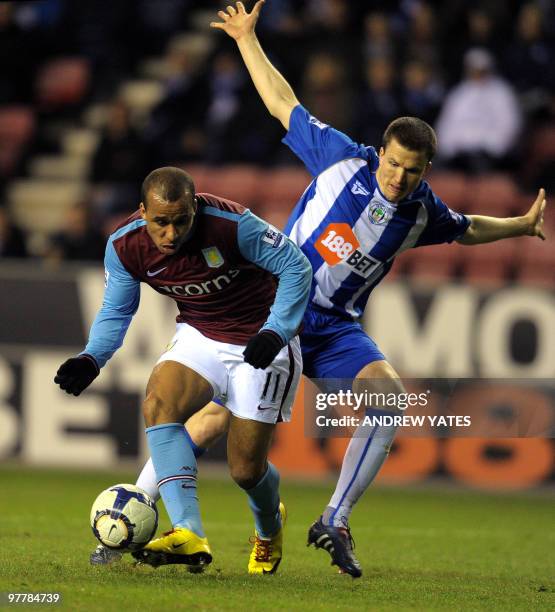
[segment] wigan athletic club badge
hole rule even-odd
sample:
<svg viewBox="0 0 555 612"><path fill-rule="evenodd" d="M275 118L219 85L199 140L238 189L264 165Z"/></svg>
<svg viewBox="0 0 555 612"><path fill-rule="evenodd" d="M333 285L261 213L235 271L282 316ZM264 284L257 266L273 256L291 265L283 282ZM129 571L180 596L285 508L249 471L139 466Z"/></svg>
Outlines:
<svg viewBox="0 0 555 612"><path fill-rule="evenodd" d="M386 223L390 220L392 216L392 212L388 206L377 198L371 200L369 208L369 217L372 224L380 225Z"/></svg>

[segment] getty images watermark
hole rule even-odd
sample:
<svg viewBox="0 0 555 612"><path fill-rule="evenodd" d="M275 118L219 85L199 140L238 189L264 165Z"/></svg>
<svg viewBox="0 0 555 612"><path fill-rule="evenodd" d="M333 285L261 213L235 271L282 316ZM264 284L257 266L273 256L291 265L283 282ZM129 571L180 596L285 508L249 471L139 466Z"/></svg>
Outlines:
<svg viewBox="0 0 555 612"><path fill-rule="evenodd" d="M403 435L445 437L555 437L555 380L532 379L527 380L475 379L405 379L401 381L383 380L313 379L304 386L305 434L310 437L342 437L379 435L392 427L403 429Z"/></svg>
<svg viewBox="0 0 555 612"><path fill-rule="evenodd" d="M386 393L362 391L357 393L351 390L341 390L336 393L316 393L316 411L326 411L330 407L348 407L356 414L337 417L330 417L323 414L316 415L316 425L320 427L327 426L387 426L406 427L411 426L422 427L427 425L431 427L460 426L468 427L472 425L471 416L467 415L409 414L403 413L409 408L427 408L431 390L419 393L392 392ZM388 413L387 409L399 411L403 414Z"/></svg>

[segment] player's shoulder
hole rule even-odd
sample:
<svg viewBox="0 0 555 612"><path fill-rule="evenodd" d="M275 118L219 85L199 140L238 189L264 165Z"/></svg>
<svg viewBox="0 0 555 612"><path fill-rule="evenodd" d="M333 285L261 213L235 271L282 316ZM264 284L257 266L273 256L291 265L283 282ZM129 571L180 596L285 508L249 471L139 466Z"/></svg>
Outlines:
<svg viewBox="0 0 555 612"><path fill-rule="evenodd" d="M294 131L298 130L304 126L311 126L313 135L321 134L323 144L328 148L336 149L344 156L344 160L355 158L361 158L368 162L374 172L378 164L378 157L374 147L364 145L354 140L352 137L331 125L320 120L301 104L298 104L292 111L290 126L290 131Z"/></svg>
<svg viewBox="0 0 555 612"><path fill-rule="evenodd" d="M198 208L198 214L205 215L237 222L246 213L248 209L242 205L238 203L228 199L208 193L196 193Z"/></svg>
<svg viewBox="0 0 555 612"><path fill-rule="evenodd" d="M413 193L414 196L419 197L429 196L433 195L433 191L431 187L428 182L424 179L422 179Z"/></svg>
<svg viewBox="0 0 555 612"><path fill-rule="evenodd" d="M143 260L144 254L149 252L152 247L152 242L148 236L146 229L146 221L143 219L139 210L138 210L119 223L109 237L106 252L106 261L116 265L123 264L128 271L133 271L133 275L137 276L140 266L139 262Z"/></svg>
<svg viewBox="0 0 555 612"><path fill-rule="evenodd" d="M421 180L415 190L406 196L403 200L404 206L401 208L407 213L415 207L424 207L427 212L428 224L437 216L438 210L438 205L437 198L426 180Z"/></svg>
<svg viewBox="0 0 555 612"><path fill-rule="evenodd" d="M368 168L371 173L375 173L377 171L379 164L379 157L375 147L371 146L367 146L363 144L359 144L359 148L364 151L364 157L368 164Z"/></svg>
<svg viewBox="0 0 555 612"><path fill-rule="evenodd" d="M446 214L454 215L454 214L443 201L433 190L427 181L422 180L416 190L411 195L411 200L421 202L426 209L428 214L428 224L432 225Z"/></svg>
<svg viewBox="0 0 555 612"><path fill-rule="evenodd" d="M416 188L408 197L412 202L418 200L422 202L427 207L431 206L432 207L436 205L437 196L436 196L428 182L426 180L422 179Z"/></svg>
<svg viewBox="0 0 555 612"><path fill-rule="evenodd" d="M119 222L109 236L109 241L113 242L124 237L124 236L129 237L146 225L146 221L143 220L139 209L126 218Z"/></svg>

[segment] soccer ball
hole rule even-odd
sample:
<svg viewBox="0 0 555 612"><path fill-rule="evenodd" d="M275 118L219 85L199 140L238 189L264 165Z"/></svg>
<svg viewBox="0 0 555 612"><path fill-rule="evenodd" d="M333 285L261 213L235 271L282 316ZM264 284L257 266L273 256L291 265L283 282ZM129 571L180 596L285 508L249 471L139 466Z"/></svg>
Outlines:
<svg viewBox="0 0 555 612"><path fill-rule="evenodd" d="M158 514L155 502L145 491L134 485L128 484L117 484L101 492L92 505L90 516L90 521L93 533L104 546L113 549L138 550L147 544L152 538L156 531L158 522Z"/></svg>

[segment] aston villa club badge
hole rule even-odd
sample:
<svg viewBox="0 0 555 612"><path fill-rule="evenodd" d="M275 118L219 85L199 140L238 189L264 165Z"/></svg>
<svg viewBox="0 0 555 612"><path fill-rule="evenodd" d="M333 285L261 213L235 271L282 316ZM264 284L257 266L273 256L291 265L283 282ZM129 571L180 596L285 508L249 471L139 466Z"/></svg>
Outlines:
<svg viewBox="0 0 555 612"><path fill-rule="evenodd" d="M213 268L217 268L221 266L224 262L223 257L217 247L211 247L202 249L202 253L209 267Z"/></svg>

